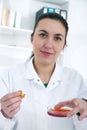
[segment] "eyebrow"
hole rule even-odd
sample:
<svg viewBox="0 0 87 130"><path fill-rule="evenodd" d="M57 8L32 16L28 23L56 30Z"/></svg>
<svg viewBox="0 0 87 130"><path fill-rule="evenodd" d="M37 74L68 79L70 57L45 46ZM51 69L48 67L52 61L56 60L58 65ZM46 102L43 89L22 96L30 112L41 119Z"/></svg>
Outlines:
<svg viewBox="0 0 87 130"><path fill-rule="evenodd" d="M59 36L64 37L62 34L56 34L56 36Z"/></svg>
<svg viewBox="0 0 87 130"><path fill-rule="evenodd" d="M38 31L41 32L39 31L46 33L48 32L44 30L43 30Z"/></svg>
<svg viewBox="0 0 87 130"><path fill-rule="evenodd" d="M54 35L58 36L65 37L60 33ZM48 34L48 32L44 30L40 30L39 33L40 31L45 33Z"/></svg>

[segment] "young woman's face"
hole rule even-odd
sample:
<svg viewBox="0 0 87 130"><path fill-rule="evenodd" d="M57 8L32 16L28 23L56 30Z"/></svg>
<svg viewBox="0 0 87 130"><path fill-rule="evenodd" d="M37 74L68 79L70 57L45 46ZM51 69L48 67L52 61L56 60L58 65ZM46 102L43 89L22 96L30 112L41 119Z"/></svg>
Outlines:
<svg viewBox="0 0 87 130"><path fill-rule="evenodd" d="M46 18L47 19L43 19L40 21L39 22L37 26L34 34L31 38L31 42L33 46L34 55L35 57L35 61L41 64L50 64L48 65L54 64L58 57L60 53L63 49L65 45L66 31L64 27L60 21L59 23L59 21Z"/></svg>

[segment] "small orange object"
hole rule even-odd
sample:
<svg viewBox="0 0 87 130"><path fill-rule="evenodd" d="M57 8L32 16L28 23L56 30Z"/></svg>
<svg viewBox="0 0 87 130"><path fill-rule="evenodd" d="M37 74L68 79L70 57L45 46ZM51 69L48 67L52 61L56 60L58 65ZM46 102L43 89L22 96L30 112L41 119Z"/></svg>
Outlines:
<svg viewBox="0 0 87 130"><path fill-rule="evenodd" d="M54 110L56 111L65 112L69 112L70 110L71 109L63 108L57 108L59 107L56 108L55 106Z"/></svg>
<svg viewBox="0 0 87 130"><path fill-rule="evenodd" d="M19 95L23 98L26 96L24 95L26 94L22 93Z"/></svg>

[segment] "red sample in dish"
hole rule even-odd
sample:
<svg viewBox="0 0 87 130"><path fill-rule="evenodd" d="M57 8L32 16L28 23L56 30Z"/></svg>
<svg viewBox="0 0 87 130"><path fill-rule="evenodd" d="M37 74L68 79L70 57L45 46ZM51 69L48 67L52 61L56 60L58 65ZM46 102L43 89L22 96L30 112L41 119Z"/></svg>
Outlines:
<svg viewBox="0 0 87 130"><path fill-rule="evenodd" d="M57 117L67 117L67 112L72 111L70 109L66 108L51 108L47 111L48 115L49 115Z"/></svg>

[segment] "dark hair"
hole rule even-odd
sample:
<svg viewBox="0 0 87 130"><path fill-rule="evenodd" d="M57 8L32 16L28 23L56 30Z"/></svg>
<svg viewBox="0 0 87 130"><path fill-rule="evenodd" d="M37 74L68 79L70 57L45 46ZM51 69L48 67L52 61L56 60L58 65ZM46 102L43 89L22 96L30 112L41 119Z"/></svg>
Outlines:
<svg viewBox="0 0 87 130"><path fill-rule="evenodd" d="M35 25L34 26L34 27L32 35L33 36L36 28L40 20L47 18L55 20L60 21L65 28L66 30L66 37L67 35L68 29L68 25L67 21L63 18L64 17L57 13L45 13L41 15L37 18Z"/></svg>
<svg viewBox="0 0 87 130"><path fill-rule="evenodd" d="M51 19L59 21L61 24L62 22L62 24L65 28L66 32L65 41L65 46L66 44L66 38L68 31L68 25L67 21L63 18L64 17L57 13L45 13L41 15L37 18L37 19L34 26L33 33L30 35L33 36L34 35L36 28L40 20L48 18L49 19ZM30 58L34 56L33 52Z"/></svg>

